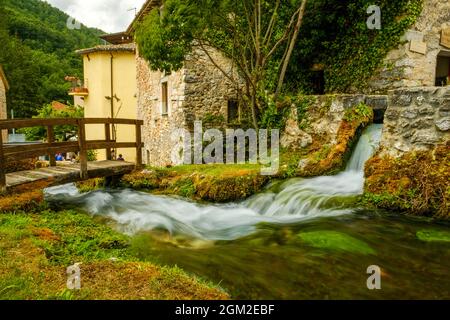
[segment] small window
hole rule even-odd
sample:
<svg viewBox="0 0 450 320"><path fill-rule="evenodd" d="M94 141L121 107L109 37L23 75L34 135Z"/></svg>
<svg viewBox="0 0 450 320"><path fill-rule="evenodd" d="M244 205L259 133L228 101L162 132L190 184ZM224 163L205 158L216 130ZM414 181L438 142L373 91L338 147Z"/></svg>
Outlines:
<svg viewBox="0 0 450 320"><path fill-rule="evenodd" d="M228 118L227 116L228 123L233 123L239 120L239 106L237 101L235 100L229 100L228 103L227 112Z"/></svg>
<svg viewBox="0 0 450 320"><path fill-rule="evenodd" d="M163 115L167 115L168 113L168 84L169 83L166 82L162 83L162 113Z"/></svg>

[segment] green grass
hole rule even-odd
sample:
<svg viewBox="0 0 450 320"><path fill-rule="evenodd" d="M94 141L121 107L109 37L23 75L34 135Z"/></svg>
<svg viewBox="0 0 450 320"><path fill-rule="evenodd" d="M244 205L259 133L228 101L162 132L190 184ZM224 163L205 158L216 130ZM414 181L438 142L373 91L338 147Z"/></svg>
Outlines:
<svg viewBox="0 0 450 320"><path fill-rule="evenodd" d="M0 215L0 300L10 299L14 300L31 299L73 300L78 299L227 299L228 295L215 286L196 277L187 274L178 268L161 266L157 264L141 261L130 249L131 238L115 231L87 214L73 210L58 211L45 210L38 213L7 213ZM69 291L66 286L67 279L66 268L75 263L81 263L81 277L82 289L78 291Z"/></svg>

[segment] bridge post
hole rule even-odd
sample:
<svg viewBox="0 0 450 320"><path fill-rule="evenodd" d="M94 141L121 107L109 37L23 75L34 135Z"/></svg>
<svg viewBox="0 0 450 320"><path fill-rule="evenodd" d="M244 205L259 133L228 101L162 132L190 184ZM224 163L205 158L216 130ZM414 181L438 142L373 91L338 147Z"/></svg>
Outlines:
<svg viewBox="0 0 450 320"><path fill-rule="evenodd" d="M86 133L85 128L85 123L84 119L78 119L78 140L80 152L79 158L80 160L80 175L81 179L87 179L88 177L87 154Z"/></svg>
<svg viewBox="0 0 450 320"><path fill-rule="evenodd" d="M2 129L0 129L0 193L6 191L6 184L5 165L5 159L4 155L3 146Z"/></svg>
<svg viewBox="0 0 450 320"><path fill-rule="evenodd" d="M50 144L54 143L55 141L54 133L54 129L52 125L49 125L47 128L47 142ZM56 166L56 162L55 155L53 154L49 154L49 164L51 167L55 167Z"/></svg>
<svg viewBox="0 0 450 320"><path fill-rule="evenodd" d="M135 125L136 133L136 168L141 168L142 166L142 136L141 123L138 121L137 120Z"/></svg>
<svg viewBox="0 0 450 320"><path fill-rule="evenodd" d="M110 125L109 123L105 123L105 139L107 143L111 142L111 134ZM112 152L110 147L109 147L107 148L106 149L106 159L108 160L112 160Z"/></svg>

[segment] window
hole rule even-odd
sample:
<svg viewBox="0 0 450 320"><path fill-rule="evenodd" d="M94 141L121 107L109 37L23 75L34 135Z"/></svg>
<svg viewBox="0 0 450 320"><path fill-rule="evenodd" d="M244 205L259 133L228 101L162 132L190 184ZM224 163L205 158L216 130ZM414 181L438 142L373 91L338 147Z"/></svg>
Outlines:
<svg viewBox="0 0 450 320"><path fill-rule="evenodd" d="M237 101L235 100L230 100L228 101L227 114L227 118L228 123L233 123L239 120L239 106Z"/></svg>
<svg viewBox="0 0 450 320"><path fill-rule="evenodd" d="M168 84L169 83L166 82L162 83L162 113L163 115L167 115L168 113Z"/></svg>

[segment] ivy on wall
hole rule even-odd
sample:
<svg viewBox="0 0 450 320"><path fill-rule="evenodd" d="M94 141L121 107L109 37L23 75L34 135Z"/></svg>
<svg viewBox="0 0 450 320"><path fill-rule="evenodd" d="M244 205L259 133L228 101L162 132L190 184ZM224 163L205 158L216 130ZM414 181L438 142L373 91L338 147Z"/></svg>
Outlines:
<svg viewBox="0 0 450 320"><path fill-rule="evenodd" d="M310 2L302 29L301 34L289 72L288 77L289 91L294 92L312 93L314 89L314 74L312 70L314 65L324 65L325 92L342 93L365 89L371 76L383 65L383 61L388 52L400 44L401 37L415 22L422 11L423 0L340 0L316 0ZM367 14L367 8L371 5L378 5L381 9L381 30L370 30L367 26L367 20L371 14Z"/></svg>

